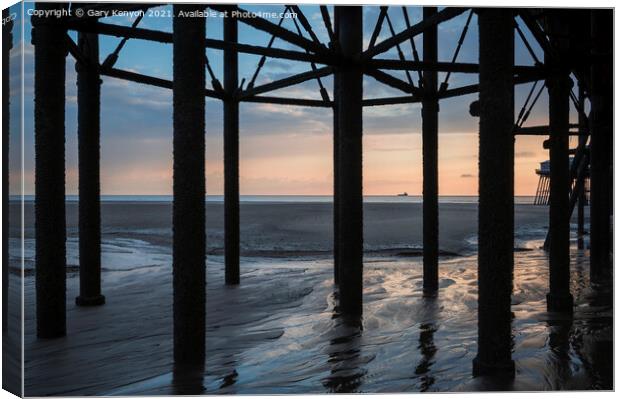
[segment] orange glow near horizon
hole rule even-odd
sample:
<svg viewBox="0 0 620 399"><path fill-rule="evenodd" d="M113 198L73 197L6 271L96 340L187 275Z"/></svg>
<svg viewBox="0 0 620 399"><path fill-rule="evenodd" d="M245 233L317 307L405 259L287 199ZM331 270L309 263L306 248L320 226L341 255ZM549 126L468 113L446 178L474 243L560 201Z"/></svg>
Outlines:
<svg viewBox="0 0 620 399"><path fill-rule="evenodd" d="M242 195L331 195L333 187L332 138L329 134L306 135L291 133L287 134L245 137L241 139L240 156L240 187ZM142 195L171 195L172 173L171 143L154 140L128 140L124 149L114 149L102 144L102 193L109 195L127 194ZM404 192L414 195L422 195L422 150L421 133L415 132L411 134L369 134L364 136L364 195L393 195ZM478 133L447 133L439 135L439 195L478 195ZM543 137L519 136L515 142L515 195L534 195L538 181L535 171L540 162L548 158L547 151L542 148ZM223 191L223 173L221 139L212 137L208 142L206 167L207 191L209 195L220 195ZM77 165L67 165L67 194L77 194ZM121 156L128 159L121 164L105 161L108 151L122 152ZM25 174L26 193L33 185L33 174Z"/></svg>

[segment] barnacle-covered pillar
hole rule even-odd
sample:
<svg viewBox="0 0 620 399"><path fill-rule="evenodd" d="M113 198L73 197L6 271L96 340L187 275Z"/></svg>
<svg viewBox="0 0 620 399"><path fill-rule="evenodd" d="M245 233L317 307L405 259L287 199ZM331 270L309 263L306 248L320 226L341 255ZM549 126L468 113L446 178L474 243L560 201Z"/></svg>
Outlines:
<svg viewBox="0 0 620 399"><path fill-rule="evenodd" d="M591 68L591 91L590 95L591 105L591 160L590 217L590 255L591 279L596 280L611 276L612 226L611 218L613 211L613 89L613 10L591 10L592 53L594 61Z"/></svg>
<svg viewBox="0 0 620 399"><path fill-rule="evenodd" d="M425 295L430 296L435 295L438 289L438 162L438 119L439 103L437 97L437 71L424 71L423 77L424 93L424 99L422 103L422 130L423 152L423 290ZM437 63L437 44L438 38L437 25L434 24L423 32L423 62ZM437 7L424 7L423 12L424 19L431 18L437 11Z"/></svg>
<svg viewBox="0 0 620 399"><path fill-rule="evenodd" d="M339 180L340 184L339 197L340 230L338 242L339 246L339 278L340 306L343 313L352 316L362 315L363 257L363 216L362 163L362 68L356 60L362 50L362 36L363 30L361 6L337 6L338 10L337 29L343 60L340 66L339 89L337 97L337 105L339 132Z"/></svg>
<svg viewBox="0 0 620 399"><path fill-rule="evenodd" d="M549 292L547 296L547 308L552 311L571 312L573 301L570 291L570 259L569 248L570 220L569 191L570 186L569 161L569 95L572 83L566 63L559 58L546 54L546 63L550 66L551 73L546 82L549 95L549 140L550 176L549 215ZM549 27L553 42L562 54L568 46L565 42L568 31L568 27L558 19L549 18Z"/></svg>
<svg viewBox="0 0 620 399"><path fill-rule="evenodd" d="M39 17L33 16L32 21L33 28L32 39L35 50L34 62L35 142L35 181L36 301L37 337L48 338L64 336L66 332L66 245L65 191L65 65L67 52L66 41L66 29L59 23L60 19L53 17ZM57 3L37 3L36 8L42 10L55 10L60 13L69 5Z"/></svg>
<svg viewBox="0 0 620 399"><path fill-rule="evenodd" d="M80 293L76 300L76 304L80 306L90 306L101 305L105 303L105 298L101 293L101 224L100 201L100 91L101 81L98 70L99 62L99 39L97 34L85 33L78 33L78 45L84 58L84 62L76 62L77 80L79 181L79 249L80 271Z"/></svg>
<svg viewBox="0 0 620 399"><path fill-rule="evenodd" d="M173 267L174 363L202 365L205 359L205 320L206 282L205 257L206 253L205 212L205 30L205 18L191 16L192 12L201 11L205 7L198 4L173 6L173 193Z"/></svg>
<svg viewBox="0 0 620 399"><path fill-rule="evenodd" d="M238 86L238 54L236 50L227 47L224 51L224 88L226 95L224 102L224 196L225 230L225 284L240 284L240 238L239 193L239 103L236 97ZM228 17L223 20L224 41L237 44L238 30L236 18Z"/></svg>
<svg viewBox="0 0 620 399"><path fill-rule="evenodd" d="M512 288L514 225L514 88L512 71L514 63L514 26L513 11L509 9L490 8L478 10L479 36L480 93L479 98L480 109L479 144L479 211L478 244L478 353L473 362L473 375L505 374L514 376L514 363L511 357L511 296Z"/></svg>
<svg viewBox="0 0 620 399"><path fill-rule="evenodd" d="M339 240L341 219L340 214L340 157L339 153L340 147L340 138L338 116L338 100L340 95L339 91L340 83L339 84L340 75L339 68L335 68L333 75L333 90L334 94L333 117L333 190L333 239L334 283L339 284L340 247ZM339 25L338 21L339 7L334 7L334 34L337 39L339 32ZM337 45L337 43L332 44Z"/></svg>

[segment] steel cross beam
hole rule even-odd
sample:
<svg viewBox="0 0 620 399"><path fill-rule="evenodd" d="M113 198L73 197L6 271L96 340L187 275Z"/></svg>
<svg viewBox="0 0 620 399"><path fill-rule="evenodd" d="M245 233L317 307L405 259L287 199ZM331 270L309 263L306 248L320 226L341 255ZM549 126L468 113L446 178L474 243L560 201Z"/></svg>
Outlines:
<svg viewBox="0 0 620 399"><path fill-rule="evenodd" d="M103 68L99 71L101 75L142 84L168 89L172 89L172 81L128 71L115 68ZM242 102L263 103L317 107L326 107L328 108L333 106L333 102L321 100L288 98L284 97L264 96L251 96L238 99ZM204 91L206 97L222 100L224 95L214 90L206 89Z"/></svg>
<svg viewBox="0 0 620 399"><path fill-rule="evenodd" d="M239 101L245 102L274 104L299 106L318 107L332 108L334 104L334 101L329 101L309 99L287 98L283 97L263 96L255 96L242 99Z"/></svg>
<svg viewBox="0 0 620 399"><path fill-rule="evenodd" d="M298 99L258 95L304 82L314 78L328 76L333 73L332 65L336 65L341 61L335 51L328 49L321 44L282 28L265 20L256 23L259 18L239 17L241 21L289 42L301 46L305 52L235 43L213 39L206 39L207 48L223 49L231 49L239 52L320 64L328 66L292 76L247 90L239 95L239 101L320 107L331 106L333 102L324 100ZM450 19L465 12L468 8L446 8L433 17L422 21L370 48L364 53L360 62L364 64L364 72L378 81L389 86L400 90L410 95L362 100L364 106L372 106L421 102L423 95L422 90L381 70L407 70L470 73L478 73L480 65L471 63L459 63L443 62L431 63L420 61L365 58L372 55L381 53L423 32L426 28ZM68 29L86 33L95 33L129 39L145 40L168 44L172 43L172 34L167 32L98 22L86 24L77 20L66 20L66 25ZM101 75L164 88L172 88L172 81L123 70L101 66ZM546 72L544 66L514 66L515 84L525 83L544 78ZM480 86L476 84L446 90L438 95L439 100L478 92ZM205 96L222 100L222 94L214 90L205 89ZM82 58L71 40L68 45L70 52L79 62ZM544 35L543 31L538 31L539 35ZM311 52L319 50L320 54ZM240 13L244 10L236 8Z"/></svg>
<svg viewBox="0 0 620 399"><path fill-rule="evenodd" d="M442 99L455 97L463 95L477 93L479 90L479 84L472 84L474 85L469 85L452 89L445 90L444 92L440 93L438 97ZM515 85L527 83L542 79L543 77L540 75L534 75L528 74L526 75L521 75L515 76L514 81L513 81Z"/></svg>
<svg viewBox="0 0 620 399"><path fill-rule="evenodd" d="M72 22L70 21L65 24L69 30L86 33L95 33L122 38L144 40L168 44L172 44L172 34L167 32L134 27L130 27L104 23L88 24L88 25L78 22ZM221 40L213 39L206 39L206 44L207 48L221 49L221 50L229 48L239 52L251 54L264 55L269 57L287 59L304 62L314 62L320 64L332 64L335 59L331 56L327 56L323 54L309 54L305 52L266 47L237 43L232 43Z"/></svg>
<svg viewBox="0 0 620 399"><path fill-rule="evenodd" d="M365 61L365 64L374 68L392 70L413 70L446 72L459 73L479 73L479 65L472 63L446 62L432 62L405 60L403 61L395 59L371 59ZM534 66L516 65L513 69L515 73L524 75L528 73L539 74L544 72L544 68L539 66Z"/></svg>
<svg viewBox="0 0 620 399"><path fill-rule="evenodd" d="M72 30L84 33L94 33L128 39L137 39L169 44L172 44L172 33L142 28L117 25L99 22L87 24L80 20L66 20L65 25L68 30Z"/></svg>
<svg viewBox="0 0 620 399"><path fill-rule="evenodd" d="M551 60L558 62L564 62L559 59L561 56L557 50L548 38L548 35L532 15L530 10L526 9L521 11L519 14L521 18L525 23L528 29L532 34L539 45ZM584 87L588 87L588 79L584 78L575 67L574 63L571 67L571 71L574 75L580 84L584 85ZM588 59L590 58L588 53Z"/></svg>
<svg viewBox="0 0 620 399"><path fill-rule="evenodd" d="M385 52L397 45L424 32L428 28L451 19L459 15L468 10L468 8L456 7L448 7L439 12L432 17L423 20L399 33L394 36L387 39L366 50L362 54L362 59L369 59L377 55Z"/></svg>
<svg viewBox="0 0 620 399"><path fill-rule="evenodd" d="M548 136L550 130L548 125L542 125L538 126L519 127L514 130L514 135L537 135ZM574 136L581 135L578 131L569 131L569 135ZM579 128L577 124L570 124L568 128L573 129ZM587 136L589 134L583 134Z"/></svg>
<svg viewBox="0 0 620 399"><path fill-rule="evenodd" d="M100 68L100 74L102 75L119 79L161 88L172 89L174 83L170 80L150 76L133 72L115 68ZM205 88L205 96L210 98L223 99L222 94L214 90L208 89Z"/></svg>
<svg viewBox="0 0 620 399"><path fill-rule="evenodd" d="M333 70L332 66L327 66L314 70L305 72L262 85L250 88L244 91L238 98L242 100L252 96L284 88L305 82L317 78L323 77L332 74Z"/></svg>
<svg viewBox="0 0 620 399"><path fill-rule="evenodd" d="M245 10L235 6L233 7L231 16L244 23L256 29L272 34L280 39L314 53L325 55L333 55L332 51L322 44L307 39L293 32L259 17L250 16L251 12ZM219 11L230 11L229 7L221 5L210 5L210 8Z"/></svg>
<svg viewBox="0 0 620 399"><path fill-rule="evenodd" d="M376 80L386 85L400 90L406 93L414 95L423 95L423 90L409 83L397 78L378 69L368 67L364 69L364 73L367 75L372 77Z"/></svg>
<svg viewBox="0 0 620 399"><path fill-rule="evenodd" d="M381 6L380 9L380 13L379 15L372 34L371 37L368 47L369 49L374 47L377 39L381 31L383 24L383 22L387 14L388 7L386 6Z"/></svg>

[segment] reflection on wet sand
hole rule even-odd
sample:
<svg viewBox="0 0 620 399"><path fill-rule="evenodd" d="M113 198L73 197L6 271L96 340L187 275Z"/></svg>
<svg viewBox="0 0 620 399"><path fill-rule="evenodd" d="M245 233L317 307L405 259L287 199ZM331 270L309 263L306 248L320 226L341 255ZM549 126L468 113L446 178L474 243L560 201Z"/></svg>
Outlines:
<svg viewBox="0 0 620 399"><path fill-rule="evenodd" d="M340 313L339 307L336 305L333 310L332 319L334 322L333 327L331 332L333 337L329 341L327 352L328 357L327 361L330 368L330 375L322 381L323 386L331 393L350 393L357 392L367 372L367 368L362 367L368 362L361 359L361 348L363 337L363 327L361 319L346 317ZM338 292L334 292L335 303L337 303L338 297Z"/></svg>
<svg viewBox="0 0 620 399"><path fill-rule="evenodd" d="M172 380L172 395L198 395L203 394L205 390L204 379L204 366L191 366L185 365L181 366L177 365L173 367Z"/></svg>
<svg viewBox="0 0 620 399"><path fill-rule="evenodd" d="M434 323L425 323L420 326L419 344L418 347L420 350L422 357L415 370L415 374L420 376L420 392L426 392L434 384L435 379L430 372L431 371L431 367L434 363L433 359L436 352L437 352L437 348L434 343L433 339L434 333L438 330Z"/></svg>
<svg viewBox="0 0 620 399"><path fill-rule="evenodd" d="M432 387L436 380L431 372L431 368L435 363L434 359L438 349L434 341L434 336L440 326L437 323L437 314L439 310L438 297L422 297L421 302L422 318L419 327L419 335L417 348L420 352L421 357L415 368L415 378L419 378L419 382L418 387L420 392L426 392Z"/></svg>
<svg viewBox="0 0 620 399"><path fill-rule="evenodd" d="M612 389L612 340L613 316L611 284L591 284L589 280L588 253L575 252L571 259L571 290L575 298L575 309L572 320L546 311L545 294L548 289L547 255L533 243L532 249L515 253L514 287L512 307L515 316L512 322L514 338L515 379L471 378L471 364L476 352L477 314L476 256L444 258L440 270L440 291L436 299L422 297L421 259L378 257L367 259L364 271L364 320L345 320L338 309L332 281L333 267L330 259L266 260L246 261L243 275L244 284L234 289L225 289L223 259L212 258L208 267L207 306L207 358L205 371L172 369L170 315L162 310L172 307L161 298L170 298L171 275L166 268L150 270L132 278L132 274L109 273L106 280L111 306L80 313L80 325L72 325L73 340L63 348L63 359L54 356L42 346L32 346L25 361L28 375L55 370L49 379L28 379L26 385L29 394L50 392L50 384L61 386L80 381L73 393L114 395L211 394L287 394L341 392L390 393L394 392L583 389ZM101 365L99 378L90 380L91 373L79 362L87 344L97 349L89 351L89 362ZM136 342L136 335L120 335L117 326L130 327L141 334L146 328L153 333ZM142 309L119 308L127 302L127 291L142 299ZM120 344L135 349L122 352L123 361L109 362L109 356ZM34 307L34 291L27 285L26 306ZM77 280L69 280L68 290L77 290ZM33 319L27 319L27 331L34 331Z"/></svg>
<svg viewBox="0 0 620 399"><path fill-rule="evenodd" d="M572 373L569 353L570 349L570 333L572 326L572 319L566 319L564 320L551 320L547 322L549 330L549 342L548 365L550 371L549 375L550 383L554 386L560 387L562 381L569 381Z"/></svg>

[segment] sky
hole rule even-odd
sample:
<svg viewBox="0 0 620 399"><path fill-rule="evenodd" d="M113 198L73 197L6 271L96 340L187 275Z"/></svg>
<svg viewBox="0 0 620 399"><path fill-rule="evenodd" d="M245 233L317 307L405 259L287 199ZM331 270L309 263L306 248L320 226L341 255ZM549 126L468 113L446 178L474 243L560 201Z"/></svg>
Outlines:
<svg viewBox="0 0 620 399"><path fill-rule="evenodd" d="M332 195L332 109L247 103L240 105L240 195ZM167 195L172 193L172 91L103 76L101 105L101 194ZM391 195L404 192L414 195L422 194L422 152L420 103L363 108L363 182L365 195ZM478 119L468 115L469 104L477 98L476 94L441 101L439 117L439 195L478 195ZM34 72L30 17L25 15L23 39L20 33L21 21L17 21L14 31L15 45L11 55L12 93L20 92L19 70L22 51L24 63L24 194L34 193L34 115L33 82ZM172 79L172 46L130 39L122 51L115 67L167 79ZM223 106L219 100L206 99L206 178L208 195L223 194ZM518 136L515 141L515 195L534 195L538 181L535 171L541 161L548 159L548 152L542 148L543 137ZM77 194L77 125L75 61L69 54L66 64L66 194ZM450 61L467 17L465 14L439 25L439 61ZM268 59L257 80L258 85L310 70L310 65L293 61ZM19 193L20 148L19 103L12 101L11 193ZM476 63L478 58L477 18L474 14L457 61ZM275 96L320 99L317 82L314 80L270 93ZM364 99L405 95L400 92L364 76ZM265 47L271 36L239 23L239 42ZM326 44L328 40L318 6L300 6L320 40ZM547 124L547 99L545 90L524 126ZM139 27L172 32L172 20L163 12L163 17L145 16ZM363 13L365 49L380 12L377 6L366 6ZM251 77L259 60L259 56L239 55L240 79ZM222 51L207 49L207 55L218 79L223 82ZM533 65L533 61L520 39L515 37L515 56L517 65ZM477 83L477 74L451 74L449 88ZM207 18L207 37L222 39L222 18ZM100 61L113 51L121 39L101 36ZM401 7L390 7L389 14L397 33L405 29ZM515 115L521 109L531 84L517 86L515 92ZM283 11L280 5L240 5L245 9L255 11ZM134 17L123 16L102 19L107 23L130 25ZM407 7L412 25L420 20L422 11L420 7ZM527 31L523 29L539 58L543 58L542 51ZM300 50L276 38L273 47ZM333 100L331 76L321 79ZM406 41L402 47L407 59L413 59L411 48ZM285 19L282 26L292 31L296 29L291 19ZM391 36L385 23L378 42ZM380 57L396 59L398 55L395 48ZM422 35L415 38L418 51L422 55ZM405 80L404 72L389 71L395 76ZM570 122L575 122L576 114L572 109ZM34 8L32 3L25 3L25 10ZM75 31L70 35L77 41ZM169 6L157 9L168 11Z"/></svg>

